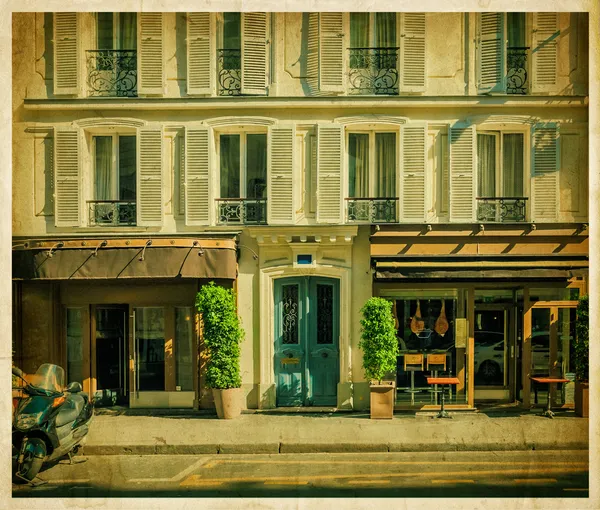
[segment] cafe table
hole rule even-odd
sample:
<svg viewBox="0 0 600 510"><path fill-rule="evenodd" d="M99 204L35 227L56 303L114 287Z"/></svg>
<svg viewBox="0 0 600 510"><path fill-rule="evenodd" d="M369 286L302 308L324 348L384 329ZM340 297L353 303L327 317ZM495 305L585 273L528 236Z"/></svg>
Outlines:
<svg viewBox="0 0 600 510"><path fill-rule="evenodd" d="M539 384L548 384L547 401L547 406L545 411L540 415L553 418L554 414L551 409L551 384L567 383L571 381L569 379L553 377L535 376L530 376L531 380Z"/></svg>

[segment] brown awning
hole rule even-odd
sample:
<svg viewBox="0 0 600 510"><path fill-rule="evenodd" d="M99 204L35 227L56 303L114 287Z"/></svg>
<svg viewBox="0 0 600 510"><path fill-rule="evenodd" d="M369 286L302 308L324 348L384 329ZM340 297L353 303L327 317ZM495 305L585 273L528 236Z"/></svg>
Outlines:
<svg viewBox="0 0 600 510"><path fill-rule="evenodd" d="M37 279L63 280L98 279L161 278L236 279L237 269L235 239L205 240L172 240L162 239L158 241L138 240L131 241L117 240L104 241L98 240L55 242L34 242L21 244L19 249L13 249L13 278L26 280Z"/></svg>
<svg viewBox="0 0 600 510"><path fill-rule="evenodd" d="M588 269L582 269L525 268L495 269L485 269L481 270L467 269L446 270L400 267L394 268L377 268L375 275L375 279L379 280L392 279L403 280L407 279L458 280L475 280L508 279L513 280L542 279L547 280L551 279L566 280L575 277L587 277Z"/></svg>

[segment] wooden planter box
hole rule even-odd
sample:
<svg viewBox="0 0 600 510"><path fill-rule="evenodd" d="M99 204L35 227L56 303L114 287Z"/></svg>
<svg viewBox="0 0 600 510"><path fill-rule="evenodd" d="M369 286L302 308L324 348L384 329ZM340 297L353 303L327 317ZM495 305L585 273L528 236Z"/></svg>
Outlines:
<svg viewBox="0 0 600 510"><path fill-rule="evenodd" d="M384 381L380 384L377 382L372 381L370 385L370 415L371 419L392 419L395 399L395 381Z"/></svg>
<svg viewBox="0 0 600 510"><path fill-rule="evenodd" d="M589 417L589 383L576 381L575 384L575 412L577 416L584 417Z"/></svg>

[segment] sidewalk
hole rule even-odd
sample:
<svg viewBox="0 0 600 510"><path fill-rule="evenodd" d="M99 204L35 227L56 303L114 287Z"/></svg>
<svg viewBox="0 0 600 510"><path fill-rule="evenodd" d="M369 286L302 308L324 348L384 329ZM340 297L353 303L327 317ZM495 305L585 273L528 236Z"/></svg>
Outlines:
<svg viewBox="0 0 600 510"><path fill-rule="evenodd" d="M186 411L141 411L131 410L117 411L99 410L92 422L83 454L217 454L347 452L457 451L540 450L572 450L588 448L588 419L576 417L572 411L560 413L553 419L538 416L537 412L503 413L484 412L452 413L453 419L436 419L434 413L396 413L393 420L371 420L367 413L349 412L323 413L248 412L233 420L218 420L213 413Z"/></svg>

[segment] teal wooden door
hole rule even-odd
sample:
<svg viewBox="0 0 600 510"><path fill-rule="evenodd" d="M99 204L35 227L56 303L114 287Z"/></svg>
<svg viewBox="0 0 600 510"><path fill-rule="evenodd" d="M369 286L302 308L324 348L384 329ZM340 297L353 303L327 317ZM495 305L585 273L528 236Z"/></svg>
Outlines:
<svg viewBox="0 0 600 510"><path fill-rule="evenodd" d="M337 280L327 278L307 277L294 277L275 281L275 341L274 364L278 406L327 405L337 405L337 384L339 380L339 285Z"/></svg>

